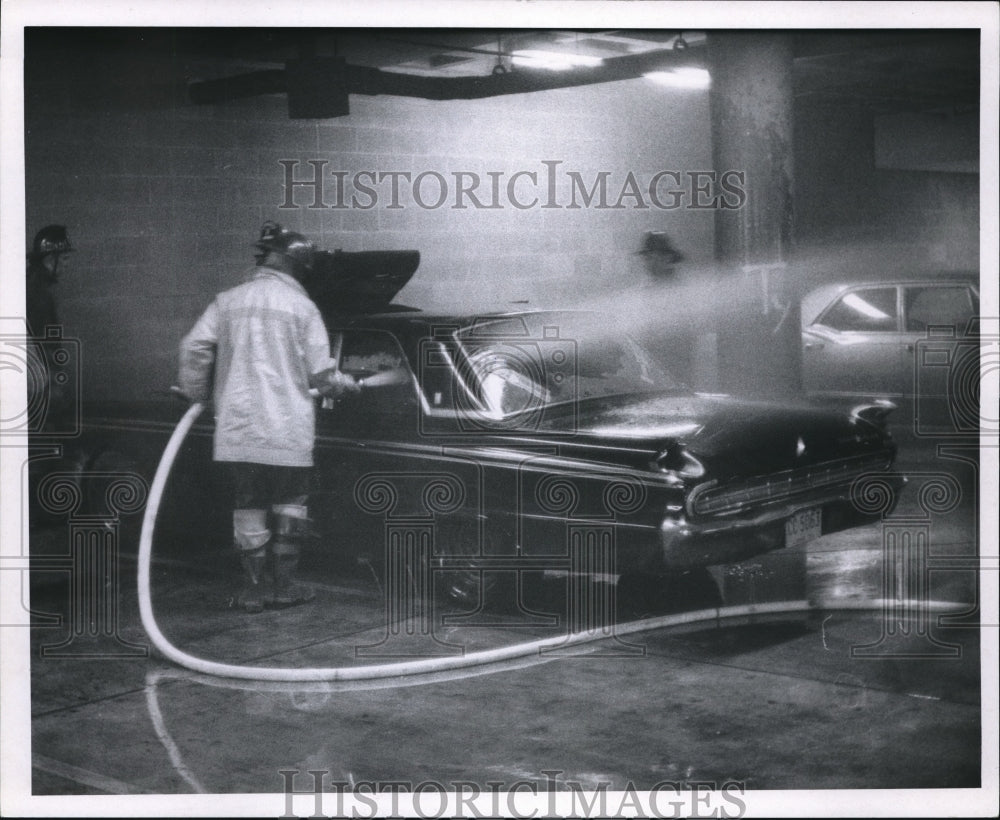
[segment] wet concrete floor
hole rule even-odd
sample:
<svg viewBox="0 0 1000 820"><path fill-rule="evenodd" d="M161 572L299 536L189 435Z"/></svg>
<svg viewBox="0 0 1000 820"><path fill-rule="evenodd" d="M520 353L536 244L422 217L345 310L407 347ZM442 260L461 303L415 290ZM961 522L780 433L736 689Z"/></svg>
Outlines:
<svg viewBox="0 0 1000 820"><path fill-rule="evenodd" d="M748 790L971 787L980 785L980 637L977 599L976 466L965 453L944 454L925 442L905 442L899 464L913 476L902 505L887 522L817 539L808 545L668 580L631 581L596 593L616 614L605 616L597 640L569 648L557 643L574 622L562 577L536 577L524 582L520 607L496 606L477 613L441 607L401 621L365 571L312 576L318 598L308 606L247 616L231 606L237 580L236 567L162 558L154 562L152 592L157 622L169 640L186 653L217 662L285 668L359 666L458 656L547 637L557 645L509 662L414 677L295 684L237 680L199 674L162 659L140 625L132 550L123 542L118 592L92 590L107 606L96 613L58 572L36 572L31 585L31 749L33 793L41 795L232 793L281 793L287 771L325 770L327 782L502 783L532 782L543 788L653 788L657 783L739 782ZM623 625L676 612L783 601L808 601L811 611L755 615L632 632ZM882 598L956 602L950 615L911 605L852 610L858 602ZM902 558L888 548L904 530L928 547ZM100 618L110 634L93 637L81 620ZM56 529L33 537L64 544L67 534ZM285 805L279 801L261 811L280 815ZM61 619L45 626L46 613Z"/></svg>

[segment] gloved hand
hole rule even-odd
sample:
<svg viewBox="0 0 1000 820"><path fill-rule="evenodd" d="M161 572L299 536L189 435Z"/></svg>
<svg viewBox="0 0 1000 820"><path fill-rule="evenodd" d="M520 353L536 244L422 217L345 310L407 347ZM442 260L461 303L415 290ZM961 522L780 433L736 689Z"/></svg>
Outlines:
<svg viewBox="0 0 1000 820"><path fill-rule="evenodd" d="M330 368L313 376L311 380L311 386L318 390L321 395L338 398L347 393L355 393L360 392L361 386L355 378L336 369Z"/></svg>

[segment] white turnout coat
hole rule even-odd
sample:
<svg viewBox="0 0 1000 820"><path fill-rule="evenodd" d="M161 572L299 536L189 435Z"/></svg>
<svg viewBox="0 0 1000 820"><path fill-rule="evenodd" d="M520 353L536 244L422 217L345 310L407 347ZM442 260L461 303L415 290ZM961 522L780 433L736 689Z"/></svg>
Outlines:
<svg viewBox="0 0 1000 820"><path fill-rule="evenodd" d="M222 462L248 462L284 466L312 466L315 431L315 404L310 392L310 377L332 367L328 333L320 313L299 282L290 276L267 267L258 267L247 282L217 295L180 344L180 388L191 400L213 399L216 419L214 459Z"/></svg>

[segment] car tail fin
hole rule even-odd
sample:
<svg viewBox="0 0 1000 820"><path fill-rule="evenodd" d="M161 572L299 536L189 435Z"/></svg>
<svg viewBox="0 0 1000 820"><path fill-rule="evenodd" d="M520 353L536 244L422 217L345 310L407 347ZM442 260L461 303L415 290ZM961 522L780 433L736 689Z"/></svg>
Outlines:
<svg viewBox="0 0 1000 820"><path fill-rule="evenodd" d="M897 405L890 401L881 399L855 406L851 410L851 415L852 419L860 419L879 427L885 427L888 417L893 411L897 409Z"/></svg>
<svg viewBox="0 0 1000 820"><path fill-rule="evenodd" d="M420 263L420 252L415 250L346 252L338 250L332 252L320 251L316 254L312 273L305 285L310 296L325 316L377 312L385 309L396 295L414 275Z"/></svg>

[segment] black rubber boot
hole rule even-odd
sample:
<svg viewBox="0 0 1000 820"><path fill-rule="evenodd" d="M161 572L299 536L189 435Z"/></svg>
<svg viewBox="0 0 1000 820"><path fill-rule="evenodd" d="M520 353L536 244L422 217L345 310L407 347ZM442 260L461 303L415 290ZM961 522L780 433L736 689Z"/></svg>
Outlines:
<svg viewBox="0 0 1000 820"><path fill-rule="evenodd" d="M265 598L265 570L266 554L264 550L250 552L243 551L239 554L244 573L244 580L243 587L237 599L237 605L247 612L254 614L263 611Z"/></svg>
<svg viewBox="0 0 1000 820"><path fill-rule="evenodd" d="M311 587L295 582L295 574L299 559L298 550L285 546L283 550L274 554L274 583L273 598L268 595L268 605L277 608L288 608L312 601L315 597L315 592Z"/></svg>

